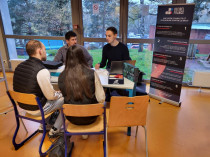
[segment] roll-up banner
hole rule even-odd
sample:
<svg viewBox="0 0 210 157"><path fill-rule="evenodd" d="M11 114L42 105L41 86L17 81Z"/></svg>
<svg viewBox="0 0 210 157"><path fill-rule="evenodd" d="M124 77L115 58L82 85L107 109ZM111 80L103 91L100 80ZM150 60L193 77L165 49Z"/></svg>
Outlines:
<svg viewBox="0 0 210 157"><path fill-rule="evenodd" d="M189 40L192 22L194 11L195 4L177 4L173 5L159 5L158 8L157 20L155 37L153 57L152 66L152 70L150 84L150 88L149 95L159 100L162 102L166 102L177 106L181 106L180 98L183 78Z"/></svg>

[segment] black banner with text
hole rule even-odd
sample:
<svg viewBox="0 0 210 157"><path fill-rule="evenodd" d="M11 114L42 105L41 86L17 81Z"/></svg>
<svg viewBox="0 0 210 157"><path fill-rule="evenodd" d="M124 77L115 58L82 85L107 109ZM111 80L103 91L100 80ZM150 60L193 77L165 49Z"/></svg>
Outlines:
<svg viewBox="0 0 210 157"><path fill-rule="evenodd" d="M192 22L195 4L187 4L185 5L162 5L158 6L158 11L156 29L154 46L153 59L151 78L150 85L150 94L154 95L157 97L167 99L179 103L180 101L180 97L183 77L187 52Z"/></svg>

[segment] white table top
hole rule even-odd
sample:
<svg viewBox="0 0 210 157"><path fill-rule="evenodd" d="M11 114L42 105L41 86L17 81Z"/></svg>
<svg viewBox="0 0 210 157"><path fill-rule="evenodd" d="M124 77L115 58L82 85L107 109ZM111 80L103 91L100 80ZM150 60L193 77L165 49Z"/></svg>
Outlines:
<svg viewBox="0 0 210 157"><path fill-rule="evenodd" d="M126 78L124 78L124 84L118 84L120 85L116 84L118 85L114 84L108 84L108 71L105 69L98 69L100 70L95 70L99 77L102 85L104 87L112 88L121 89L133 89L134 87L134 82L131 81ZM63 71L64 70L64 66L61 66L60 68L53 70L55 69L51 70L53 69L48 70L51 72L58 72L58 73ZM58 77L54 76L51 76L51 83L52 83L56 84L58 81Z"/></svg>

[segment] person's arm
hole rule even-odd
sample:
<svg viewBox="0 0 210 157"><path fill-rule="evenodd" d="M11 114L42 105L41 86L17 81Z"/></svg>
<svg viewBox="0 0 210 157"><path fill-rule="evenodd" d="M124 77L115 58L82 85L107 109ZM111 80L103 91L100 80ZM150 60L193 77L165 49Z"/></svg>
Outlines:
<svg viewBox="0 0 210 157"><path fill-rule="evenodd" d="M60 48L57 53L55 57L54 56L54 61L58 61L56 62L61 61L63 62L63 60L62 49Z"/></svg>
<svg viewBox="0 0 210 157"><path fill-rule="evenodd" d="M123 55L123 60L131 60L129 53L129 51L126 45L124 45L124 46L123 50L124 48Z"/></svg>
<svg viewBox="0 0 210 157"><path fill-rule="evenodd" d="M66 93L65 80L65 72L63 71L59 76L58 81L58 85L59 89L64 97L65 95L66 97Z"/></svg>
<svg viewBox="0 0 210 157"><path fill-rule="evenodd" d="M62 95L60 92L54 90L52 85L50 81L50 73L47 69L43 69L39 71L37 75L37 80L40 87L44 95L47 99L48 100L55 100L63 96Z"/></svg>
<svg viewBox="0 0 210 157"><path fill-rule="evenodd" d="M104 90L101 84L99 77L96 72L94 72L95 78L95 94L96 98L99 103L103 103L105 100L105 95Z"/></svg>
<svg viewBox="0 0 210 157"><path fill-rule="evenodd" d="M92 68L93 66L93 59L91 55L89 53L87 49L82 46L81 45L83 52L84 56L87 62L89 67Z"/></svg>
<svg viewBox="0 0 210 157"><path fill-rule="evenodd" d="M105 53L107 53L105 49L103 47L102 54L102 59L100 64L100 68L102 68L106 66L106 64L108 57L107 59L107 54Z"/></svg>

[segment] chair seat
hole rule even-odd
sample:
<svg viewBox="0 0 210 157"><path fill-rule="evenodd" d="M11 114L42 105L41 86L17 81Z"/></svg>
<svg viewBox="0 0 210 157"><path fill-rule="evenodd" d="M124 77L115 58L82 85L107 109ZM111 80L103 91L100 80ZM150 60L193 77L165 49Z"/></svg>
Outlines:
<svg viewBox="0 0 210 157"><path fill-rule="evenodd" d="M95 122L91 124L87 125L77 125L73 124L67 120L66 119L67 126L68 124L67 128L67 131L72 133L76 133L91 132L98 132L103 130L104 129L103 126L103 119L104 121L103 115L99 116L98 116Z"/></svg>
<svg viewBox="0 0 210 157"><path fill-rule="evenodd" d="M25 115L25 117L37 120L41 120L43 118L40 116L35 116L30 114L26 112ZM50 113L45 115L45 119L49 117L53 112Z"/></svg>

